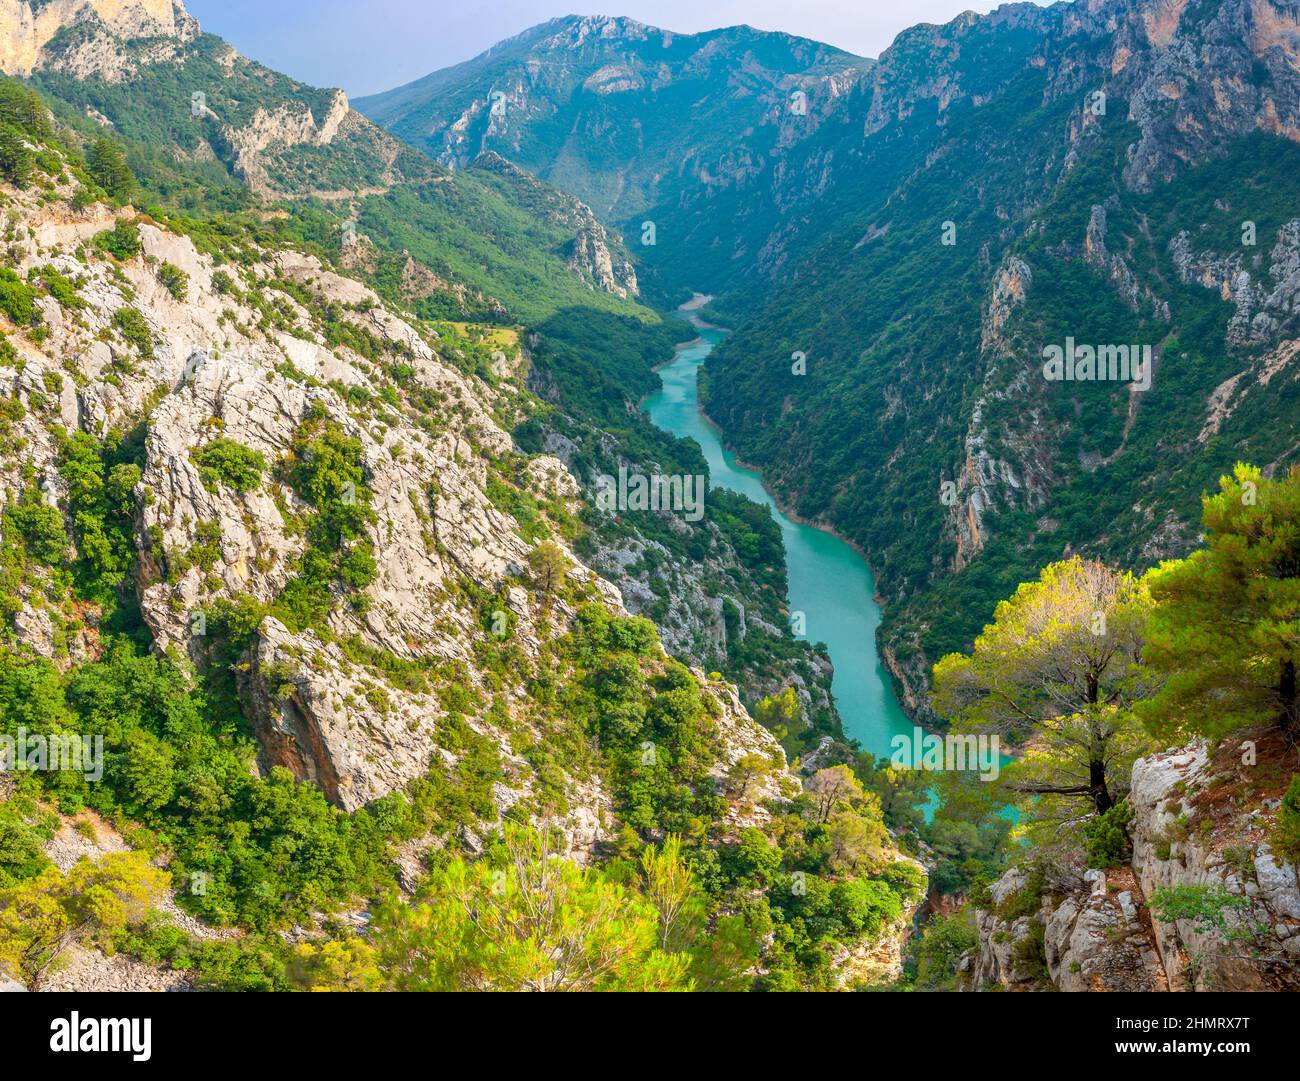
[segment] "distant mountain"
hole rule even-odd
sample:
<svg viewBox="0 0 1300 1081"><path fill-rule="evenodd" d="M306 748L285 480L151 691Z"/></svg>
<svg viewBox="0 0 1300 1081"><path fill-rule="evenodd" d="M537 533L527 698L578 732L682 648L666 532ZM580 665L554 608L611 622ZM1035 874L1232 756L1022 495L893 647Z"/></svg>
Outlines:
<svg viewBox="0 0 1300 1081"><path fill-rule="evenodd" d="M653 28L627 18L569 16L537 26L471 60L393 90L357 100L358 110L447 164L465 165L485 150L494 150L587 203L606 221L622 221L673 198L680 189L757 169L765 153L806 134L839 95L870 71L872 62L815 41L740 26L687 36Z"/></svg>
<svg viewBox="0 0 1300 1081"><path fill-rule="evenodd" d="M351 254L370 259L372 272L388 259L387 278L402 281L406 300L425 314L444 316L501 316L540 321L567 304L654 318L624 299L637 293L636 276L626 252L584 206L526 175L490 160L456 174L398 140L351 108L342 90L310 87L246 58L219 37L204 33L179 1L159 0L128 4L106 0L53 0L45 4L2 0L0 70L26 78L89 138L104 131L125 140L135 168L170 199L204 212L214 209L214 185L230 205L251 198L266 206L285 200L313 205L331 221L336 243L350 220L358 237L373 239L379 250L362 245ZM422 262L422 274L404 268L404 249Z"/></svg>
<svg viewBox="0 0 1300 1081"><path fill-rule="evenodd" d="M882 640L909 705L922 713L930 663L971 640L997 600L1051 559L1080 550L1140 568L1194 543L1198 496L1240 457L1275 472L1300 459L1300 209L1293 180L1300 165L1300 8L1283 0L1083 0L1052 5L1016 4L906 31L874 62L743 28L684 38L619 19L562 19L505 43L474 61L362 103L372 117L450 160L485 146L587 198L600 214L623 224L655 296L718 293L711 312L738 328L704 370L707 407L739 451L801 516L829 523L865 547L888 602ZM1150 346L1154 386L1138 393L1113 382L1048 382L1040 351L1064 342ZM808 92L806 117L788 108L794 87ZM655 244L637 244L641 221L655 222ZM792 374L791 354L806 355L807 375ZM504 93L504 115L490 112L492 93Z"/></svg>

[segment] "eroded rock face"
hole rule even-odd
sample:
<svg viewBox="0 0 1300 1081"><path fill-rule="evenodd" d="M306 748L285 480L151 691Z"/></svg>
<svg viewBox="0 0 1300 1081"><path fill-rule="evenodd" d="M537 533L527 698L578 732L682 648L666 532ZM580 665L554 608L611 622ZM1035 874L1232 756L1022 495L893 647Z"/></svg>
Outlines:
<svg viewBox="0 0 1300 1081"><path fill-rule="evenodd" d="M1166 990L1165 977L1140 902L1124 873L1090 869L1079 875L1067 872L1057 874L1032 912L1011 918L990 910L976 910L979 946L967 965L972 990L985 990L995 985L1010 990L1112 991L1137 992ZM1030 876L1024 868L1010 868L989 889L994 906L1002 906L1030 887Z"/></svg>
<svg viewBox="0 0 1300 1081"><path fill-rule="evenodd" d="M160 38L178 42L192 39L198 28L179 0L47 0L41 4L25 0L0 0L0 69L8 74L26 76L49 60L44 49L60 31L76 26L83 33L80 42L70 53L64 53L57 68L81 78L99 76L115 82L130 70L117 47L120 42Z"/></svg>
<svg viewBox="0 0 1300 1081"><path fill-rule="evenodd" d="M264 252L245 264L218 267L189 240L125 209L70 209L67 188L49 199L34 191L12 193L17 216L7 238L21 272L48 264L75 283L78 305L65 310L43 293L38 300L46 333L35 342L19 329L8 333L16 358L0 364L0 387L22 404L7 435L22 440L23 453L0 461L3 499L38 497L66 509L67 486L59 471L60 429L102 439L147 421L135 503L139 604L157 649L196 667L212 663L209 621L231 608L249 614L246 651L235 660L236 680L264 770L283 766L347 810L363 807L429 774L456 769L469 734L492 747L501 772L489 797L497 816L521 803L537 814L538 774L515 744L533 740L524 671L486 672L480 654L493 633L482 604L492 597L509 620L512 642L528 664L569 627L575 608L561 597L541 597L525 568L534 542L488 497L490 461L514 451L507 429L528 367L521 356L502 366L496 387L463 372L434 333L419 328L362 284L296 251ZM298 574L315 508L295 489L292 470L305 424L328 425L353 446L368 514L362 527L375 567L363 586L343 591L321 622L298 625L273 605ZM798 787L774 738L750 719L733 688L697 673L717 729L718 779L743 755L762 755L775 768L730 815L736 831L767 817L764 800L788 798ZM8 631L14 640L64 664L95 656L95 624L35 572ZM577 860L587 859L616 819L601 777L567 771L561 762L546 780L564 789L564 813L550 816ZM524 462L517 480L542 500L577 504L582 491L560 457L538 454ZM251 484L203 470L203 450L220 438L260 461ZM569 553L567 581L617 614L626 614L618 590ZM122 219L138 231L142 251L120 262L94 253L93 238ZM326 335L326 314L365 337L366 356ZM185 289L172 291L159 274L164 265L177 268ZM386 374L401 362L401 387ZM384 666L417 674L398 680Z"/></svg>
<svg viewBox="0 0 1300 1081"><path fill-rule="evenodd" d="M1237 798L1253 783L1281 793L1294 767L1288 765L1294 754L1276 729L1247 730L1222 743L1211 757L1204 741L1136 760L1130 786L1132 854L1129 866L1064 875L1058 865L1032 912L1010 920L993 911L1025 891L1031 879L1025 867L1008 869L990 889L993 909L976 911L979 944L964 966L973 990L996 984L1008 989L1055 989L1067 991L1169 991L1210 990L1261 991L1295 989L1300 968L1300 888L1296 866L1279 858L1268 841L1279 799L1267 794L1244 804ZM1182 918L1166 921L1159 918L1166 892L1182 889L1229 900L1215 919ZM1040 935L1042 968L1024 962L1032 951L1017 946Z"/></svg>
<svg viewBox="0 0 1300 1081"><path fill-rule="evenodd" d="M283 590L305 545L298 518L310 512L289 486L271 475L251 492L204 483L192 452L220 434L276 463L291 457L295 432L309 415L327 418L358 443L373 520L366 526L377 570L360 607L339 604L328 616L329 641L312 631L294 632L273 616L262 620L239 680L268 766L279 765L320 786L331 800L351 810L422 777L439 756L437 729L446 712L435 694L399 690L345 654L340 642L453 671L471 689L478 681L472 644L487 634L454 591L460 581L493 593L522 571L531 546L517 535L517 524L487 500L485 452L503 454L512 444L481 401L486 394L442 362L412 326L384 308L368 288L323 268L314 259L283 253L263 273L293 281L326 302L364 308L347 316L406 357L416 380L446 404L441 425L417 426L414 417L390 415L384 421L348 406L343 397L353 388L377 395L372 366L345 348L329 348L301 311L302 333L240 343L193 358L151 416L143 483L140 542L149 555L141 605L160 648L174 647L198 659L206 611L223 598L246 597L266 604ZM517 587L510 592L522 645L531 654L538 648L534 600ZM216 534L220 555L205 567L182 555ZM478 717L468 720L507 750L506 736ZM536 469L564 471L553 459Z"/></svg>
<svg viewBox="0 0 1300 1081"><path fill-rule="evenodd" d="M1015 960L1016 945L1026 940L1033 934L1034 917L1026 915L1002 919L994 911L978 910L976 916L979 944L978 951L968 963L971 984L975 990L994 984L1023 989L1033 984L1036 975ZM990 899L995 906L1000 906L1027 887L1027 875L1022 869L1014 868L1009 870L990 886Z"/></svg>
<svg viewBox="0 0 1300 1081"><path fill-rule="evenodd" d="M1046 915L1044 930L1044 953L1051 981L1061 991L1105 991L1138 992L1167 990L1167 981L1149 930L1140 899L1123 874L1093 869L1084 873L1084 887L1071 894Z"/></svg>
<svg viewBox="0 0 1300 1081"><path fill-rule="evenodd" d="M1253 811L1223 804L1215 794L1229 784L1234 763L1243 770L1234 738L1211 759L1203 743L1138 760L1133 767L1131 800L1134 811L1132 865L1147 897L1162 888L1189 886L1216 888L1246 899L1245 907L1224 911L1227 935L1210 930L1192 920L1154 921L1155 935L1173 990L1273 990L1294 982L1294 972L1300 970L1300 886L1295 865L1280 861L1267 840L1276 801L1266 801ZM1243 738L1274 739L1277 734L1248 732Z"/></svg>
<svg viewBox="0 0 1300 1081"><path fill-rule="evenodd" d="M1248 248L1234 252L1196 251L1195 238L1187 231L1180 232L1170 243L1170 252L1181 280L1213 290L1236 308L1228 326L1227 340L1231 345L1246 346L1269 342L1294 329L1297 300L1300 296L1300 219L1293 219L1279 228L1273 247L1266 253Z"/></svg>
<svg viewBox="0 0 1300 1081"><path fill-rule="evenodd" d="M247 672L242 674L242 689L252 711L266 764L287 767L296 776L318 785L330 800L350 811L402 787L427 773L437 751L436 726L442 710L431 696L407 692L395 694L379 679L348 663L337 643L324 643L313 633L292 634L279 620L269 616L261 623Z"/></svg>

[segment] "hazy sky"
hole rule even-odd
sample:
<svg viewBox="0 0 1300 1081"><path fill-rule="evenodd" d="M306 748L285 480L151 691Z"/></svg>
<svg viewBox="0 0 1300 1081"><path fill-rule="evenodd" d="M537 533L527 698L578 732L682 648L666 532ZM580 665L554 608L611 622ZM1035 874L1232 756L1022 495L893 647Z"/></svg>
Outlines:
<svg viewBox="0 0 1300 1081"><path fill-rule="evenodd" d="M388 89L476 55L498 41L551 18L568 14L626 15L655 26L683 33L742 23L817 39L864 56L877 56L900 30L919 22L946 22L964 10L987 12L999 5L989 0L609 0L589 4L579 0L186 0L186 6L207 30L231 41L243 54L314 85L341 86L352 96Z"/></svg>

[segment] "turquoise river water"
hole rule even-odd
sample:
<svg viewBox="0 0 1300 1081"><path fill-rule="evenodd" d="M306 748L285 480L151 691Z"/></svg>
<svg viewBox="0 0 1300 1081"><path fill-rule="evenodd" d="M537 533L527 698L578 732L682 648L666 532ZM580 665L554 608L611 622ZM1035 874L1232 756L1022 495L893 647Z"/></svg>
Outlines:
<svg viewBox="0 0 1300 1081"><path fill-rule="evenodd" d="M902 712L876 650L876 631L880 618L871 571L858 551L829 532L789 520L762 485L760 472L738 465L734 455L723 447L715 427L700 412L697 390L697 370L726 332L703 323L686 311L701 333L696 341L679 346L671 362L659 369L664 389L648 398L644 406L656 425L678 436L696 439L707 461L711 486L726 487L770 507L783 536L788 566L788 600L791 613L804 612L807 640L825 642L834 666L832 691L847 736L857 739L865 750L887 758L891 752L891 737L912 732L913 724Z"/></svg>

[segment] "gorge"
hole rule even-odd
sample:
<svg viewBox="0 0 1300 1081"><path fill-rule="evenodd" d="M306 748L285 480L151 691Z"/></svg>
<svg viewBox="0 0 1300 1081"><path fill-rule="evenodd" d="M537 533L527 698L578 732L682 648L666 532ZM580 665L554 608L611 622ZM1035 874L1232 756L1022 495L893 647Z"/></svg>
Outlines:
<svg viewBox="0 0 1300 1081"><path fill-rule="evenodd" d="M700 368L724 332L704 322L694 311L706 298L698 296L687 312L700 337L678 346L673 360L657 370L664 386L642 404L655 424L677 436L695 440L703 451L712 487L722 486L770 508L780 528L787 566L789 614L797 636L826 643L834 669L832 690L845 735L884 760L890 756L892 736L911 733L912 725L897 703L892 686L876 654L876 634L880 617L869 567L864 558L847 543L827 531L790 520L763 485L761 474L738 463L700 408L697 381Z"/></svg>
<svg viewBox="0 0 1300 1081"><path fill-rule="evenodd" d="M96 769L0 769L0 987L41 991L1294 991L1300 978L1300 235L1300 12L1292 0L1091 0L1011 5L904 28L876 58L749 25L681 33L614 14L550 18L468 60L356 102L263 65L202 28L180 0L0 0L0 359L0 741L96 741ZM890 760L922 723L935 734L923 770ZM374 18L374 0L330 14Z"/></svg>

